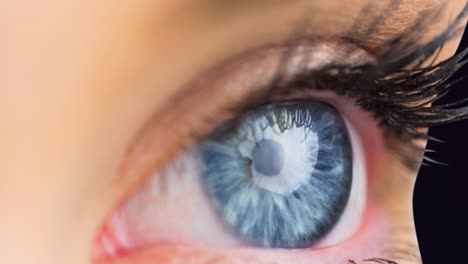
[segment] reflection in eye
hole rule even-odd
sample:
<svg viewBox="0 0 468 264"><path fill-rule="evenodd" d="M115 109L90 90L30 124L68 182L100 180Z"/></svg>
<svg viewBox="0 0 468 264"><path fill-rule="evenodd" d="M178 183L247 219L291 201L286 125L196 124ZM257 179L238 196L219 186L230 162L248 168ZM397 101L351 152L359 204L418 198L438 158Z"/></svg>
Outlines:
<svg viewBox="0 0 468 264"><path fill-rule="evenodd" d="M204 185L215 201L223 220L229 224L244 240L251 241L256 245L268 247L292 248L309 247L321 239L335 225L345 206L351 189L352 173L352 155L351 146L344 122L337 111L329 105L317 101L271 104L244 116L236 128L219 132L214 136L200 144L202 164L201 175Z"/></svg>

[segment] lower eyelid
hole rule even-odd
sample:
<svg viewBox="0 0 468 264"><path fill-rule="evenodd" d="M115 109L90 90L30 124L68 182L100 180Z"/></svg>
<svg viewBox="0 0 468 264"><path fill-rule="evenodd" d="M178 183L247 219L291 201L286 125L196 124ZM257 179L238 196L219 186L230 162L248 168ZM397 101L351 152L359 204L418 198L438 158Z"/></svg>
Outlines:
<svg viewBox="0 0 468 264"><path fill-rule="evenodd" d="M212 264L221 263L225 264L250 263L254 263L258 264L265 263L302 263L306 264L315 263L327 264L348 263L349 258L358 262L366 258L376 257L381 256L391 235L389 225L387 218L383 212L369 202L366 213L364 218L367 219L363 224L362 228L352 238L345 242L335 246L312 249L285 250L257 249L250 248L242 249L224 249L161 244L138 250L126 256L116 259L103 259L96 262L96 264L142 264L165 263L182 263L195 263L199 264L208 263Z"/></svg>

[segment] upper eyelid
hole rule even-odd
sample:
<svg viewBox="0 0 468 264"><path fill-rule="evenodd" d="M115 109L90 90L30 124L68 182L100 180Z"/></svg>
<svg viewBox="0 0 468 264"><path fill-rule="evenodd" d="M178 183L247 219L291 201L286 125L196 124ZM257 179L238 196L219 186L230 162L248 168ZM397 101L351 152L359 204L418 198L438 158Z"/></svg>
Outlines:
<svg viewBox="0 0 468 264"><path fill-rule="evenodd" d="M388 6L384 5L384 10L381 6L376 9L371 0L363 7L359 16L353 23L355 25L359 25L359 30L365 29L363 32L359 31L348 31L348 33L337 35L337 37L351 41L358 46L364 47L371 52L378 51L379 43L369 39L383 40L384 41L392 36L400 36L404 31L405 27L410 26L410 22L401 23L404 21L409 20L409 16L399 15L402 11L399 9L392 10L388 12L389 8L402 2L398 0L390 0ZM367 17L372 17L373 20L384 18L380 21L382 25L390 23L391 24L389 19L395 19L389 14L391 14L398 18L399 27L384 27L383 29L376 27L369 30L369 28L374 24L368 21ZM414 12L419 14L425 10L431 10L430 6L412 4L410 6ZM298 32L291 32L296 34L289 37L293 40L300 35L299 39L307 39L309 32ZM177 100L180 95L186 94L191 92L190 89L182 89L179 95L178 94L171 96ZM376 13L371 15L363 13L367 10ZM298 22L307 22L307 18L305 17ZM313 34L309 35L314 39L320 37ZM213 67L217 67L225 62L221 62ZM301 25L298 23L297 27L301 30ZM327 36L327 39L332 39L333 37ZM280 45L289 44L287 43L277 44ZM308 31L305 27L303 31ZM372 33L372 38L367 38L371 35ZM167 109L162 109L164 113ZM403 5L407 5L403 1ZM365 24L364 26L360 24Z"/></svg>
<svg viewBox="0 0 468 264"><path fill-rule="evenodd" d="M211 72L211 75L217 76L218 79L220 75L217 73L222 72L226 73L232 69L239 66L240 65L247 68L252 66L248 64L250 63L245 63L246 62L241 59L237 63L234 59L234 62L229 62L228 61L227 66L216 66L222 69L218 69L215 71ZM209 83L212 82L212 78L208 76L207 78L206 75L201 78L201 82L195 82L194 88L194 92L188 92L189 97L193 95L200 97L199 92L200 94L199 86L205 86ZM157 130L164 130L160 127L163 126L160 119L161 117L167 119L168 117L172 112L173 111L163 111L165 112L160 114L162 115L156 115L154 119L150 122L154 122L159 125L159 129L156 129L153 127L155 134ZM180 110L181 104L181 102L191 98L184 98L183 95L178 98L174 101L178 101L177 105L178 109L175 110ZM153 167L162 166L162 163L166 161L160 161L158 162L154 162ZM274 48L267 51L269 52L264 53L264 56L268 56L271 55L271 50L277 49L278 52L278 48ZM257 59L259 55L255 53L258 51L254 51L253 54L253 59ZM138 152L140 151L137 149L132 149L129 152L134 154ZM148 169L147 173L142 173L147 175L151 173L152 169ZM170 158L175 156L176 154L172 155L167 155L165 156ZM125 164L123 166L123 171L125 175ZM311 42L311 41L308 37L307 42ZM276 73L276 68L272 71ZM188 112L188 114L193 115L193 113ZM192 119L197 119L196 117L192 117ZM199 115L198 119L202 118ZM164 145L159 147L164 148ZM273 79L266 78L266 79L271 80ZM250 106L251 106L256 104L250 104ZM239 57L243 58L243 55ZM264 85L268 85L266 82ZM264 92L268 92L266 89ZM299 45L303 45L303 42L302 44ZM189 87L191 86L190 84Z"/></svg>
<svg viewBox="0 0 468 264"><path fill-rule="evenodd" d="M174 154L174 156L175 156L175 155Z"/></svg>
<svg viewBox="0 0 468 264"><path fill-rule="evenodd" d="M252 73L252 68L257 68L263 64L258 61L259 57L263 57L265 63L271 62L272 55L276 56L278 62L285 49L277 46L263 49L263 55L259 54L260 50L253 51L251 55L243 56L230 62L224 66L217 68L208 75L202 76L200 80L190 83L193 92L189 92L187 96L182 96L175 100L177 108L162 112L151 120L132 144L122 164L116 183L131 192L140 186L143 181L152 175L152 173L176 156L196 139L200 138L216 127L215 121L219 124L226 119L226 115L231 115L236 112L242 111L242 107L235 103L244 99L256 89L263 89L262 98L269 92L267 88L276 73L277 68L273 65L268 66L270 77L263 75L264 71L259 71L264 87L259 87L257 83L249 81L248 87L244 87L244 95L234 96L232 90L224 86L227 82L233 85L233 74L243 78ZM155 154L150 160L138 158L147 154L150 149L164 149L163 153ZM219 93L218 99L222 98L224 102L217 102L211 98L206 98L203 94L213 95L214 91ZM200 104L210 105L212 111L199 109ZM207 112L225 115L216 117L207 116ZM211 85L223 85L223 90L217 89ZM177 117L182 115L185 119L181 120ZM226 107L227 103L232 107ZM231 97L226 99L226 95ZM235 74L232 72L237 69ZM174 121L178 122L178 126Z"/></svg>
<svg viewBox="0 0 468 264"><path fill-rule="evenodd" d="M256 89L251 86L263 89L262 98L268 91L267 84L272 80L272 76L268 77L264 75L264 71L260 70L257 76L263 80L263 87L258 87L257 83L249 81L248 87L244 87L243 91L244 95L235 95L234 91L224 86L227 82L233 85L233 74L243 78L252 74L252 68L260 68L258 59L263 58L265 63L271 62L273 53L278 58L284 52L277 46L248 52L252 55L245 55L221 65L215 66L213 71L203 75L199 79L189 83L187 94L182 94L173 100L175 108L171 107L157 113L153 117L140 132L135 141L131 143L124 161L121 165L119 174L115 181L119 186L124 185L131 191L139 186L144 179L170 159L175 157L181 150L195 139L207 134L206 130L210 130L217 126L211 122L220 122L226 118L226 115L217 121L213 121L212 116L207 116L206 112L229 115L241 110L238 104ZM144 164L147 160L137 160L137 156L144 155L153 147L159 149L165 149L164 158L156 157L148 164ZM200 103L210 107L211 111L199 109ZM219 102L206 97L215 95L224 102ZM276 68L269 65L269 75L276 73ZM156 138L166 138L162 143L150 140ZM138 176L136 181L130 174L147 175L142 177ZM223 90L217 89L212 85L223 86ZM186 121L179 120L179 116L183 116ZM184 125L174 124L176 120ZM263 55L258 53L263 49ZM238 79L242 83L247 81ZM177 136L177 143L171 142L176 140Z"/></svg>
<svg viewBox="0 0 468 264"><path fill-rule="evenodd" d="M181 96L174 96L174 98L177 98L172 102L175 102L179 100L180 98L184 96L184 94L192 94L198 92L196 91L189 91L192 89L183 89L182 93L184 93L179 95ZM310 41L310 39L305 36L305 38L308 40L306 41ZM293 44L292 44L293 46L296 45L293 39ZM164 109L163 112L166 112L167 109ZM216 67L215 65L215 68L220 66L221 65L217 65ZM295 36L293 36L293 38L294 40ZM189 87L190 87L190 85L186 86ZM329 37L328 39L330 39ZM243 56L242 54L241 56Z"/></svg>
<svg viewBox="0 0 468 264"><path fill-rule="evenodd" d="M299 42L303 41L300 39L305 39L307 43L308 42L312 42L316 41L316 39L311 40L306 36L299 38L299 41L296 40L294 36L293 37L291 43L286 43L286 45L290 45L294 50L297 45L299 44L295 42ZM184 89L182 92L181 96L192 93L197 91L193 91L193 92L188 89ZM359 43L359 41L348 39L343 39L346 41L350 41L357 46L361 45L363 43ZM374 31L372 31L366 32L370 34L373 33L377 30L375 27ZM215 68L222 68L222 67L223 62L220 67L220 65L215 66ZM173 101L179 100L179 96L175 96L173 97L177 99ZM456 24L458 23L454 22L449 26L457 25ZM334 38L327 37L327 41ZM452 30L445 30L447 31L443 33L447 33L451 31ZM242 57L245 55L243 54L238 57ZM398 1L392 1L395 2L400 2ZM340 40L343 41L342 37ZM226 64L229 64L229 60L228 63ZM458 19L461 17L457 18ZM266 48L261 48L264 49ZM342 66L344 65L339 65ZM191 86L186 86L189 87Z"/></svg>

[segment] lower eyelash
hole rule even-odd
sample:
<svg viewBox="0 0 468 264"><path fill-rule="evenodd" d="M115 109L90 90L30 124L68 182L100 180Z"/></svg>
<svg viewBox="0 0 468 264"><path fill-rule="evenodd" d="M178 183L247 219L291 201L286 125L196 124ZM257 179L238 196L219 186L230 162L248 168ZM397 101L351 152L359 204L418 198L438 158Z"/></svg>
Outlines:
<svg viewBox="0 0 468 264"><path fill-rule="evenodd" d="M277 77L270 83L271 91L270 97L285 96L295 93L310 90L320 90L331 89L340 95L344 95L356 101L358 105L375 116L388 135L395 135L408 146L389 147L399 155L403 164L410 169L416 170L424 153L424 147L418 146L418 140L435 140L419 129L453 122L468 119L468 106L462 106L468 101L468 97L441 105L433 104L442 98L453 89L462 78L450 82L446 82L451 76L467 63L468 59L462 60L468 53L468 48L446 60L434 65L434 61L445 42L455 37L459 32L458 26L468 14L468 2L462 11L446 29L432 40L425 44L418 44L418 39L434 15L423 14L414 25L400 35L384 43L380 53L376 55L375 62L354 66L334 64L315 70L304 69L293 77L286 78L285 67L289 62L289 55L299 45L291 44L277 70ZM366 34L371 35L378 28L372 25ZM434 56L431 63L425 67L420 66L431 61L428 60ZM434 161L424 156L426 162ZM378 17L376 23L383 18Z"/></svg>

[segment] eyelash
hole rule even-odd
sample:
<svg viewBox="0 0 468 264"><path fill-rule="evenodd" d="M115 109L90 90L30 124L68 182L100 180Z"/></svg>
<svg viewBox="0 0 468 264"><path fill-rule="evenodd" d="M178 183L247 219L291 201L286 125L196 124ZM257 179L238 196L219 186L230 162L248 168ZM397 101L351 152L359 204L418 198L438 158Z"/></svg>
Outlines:
<svg viewBox="0 0 468 264"><path fill-rule="evenodd" d="M426 44L417 44L419 34L413 32L424 32L423 28L428 27L429 19L420 17L414 27L410 28L400 35L384 43L380 53L375 56L376 62L354 66L334 64L315 70L305 69L291 77L286 77L286 66L292 58L288 56L299 46L295 41L291 41L276 71L276 77L269 83L266 96L258 96L239 111L240 115L260 105L267 104L275 98L284 98L295 94L312 90L330 90L354 100L363 110L372 113L383 129L386 136L395 135L406 144L396 146L389 144L389 149L397 153L401 161L408 169L417 170L425 149L417 144L419 139L438 141L417 129L459 121L468 118L468 106L463 106L468 98L445 104L433 104L445 96L463 77L449 82L445 82L466 63L468 59L462 60L468 53L468 48L446 60L434 65L434 62L445 42L456 36L458 32L457 27L468 13L468 3L464 9L444 31ZM426 157L423 157L426 161L438 163ZM432 59L428 66L420 67ZM369 35L374 32L368 31Z"/></svg>

